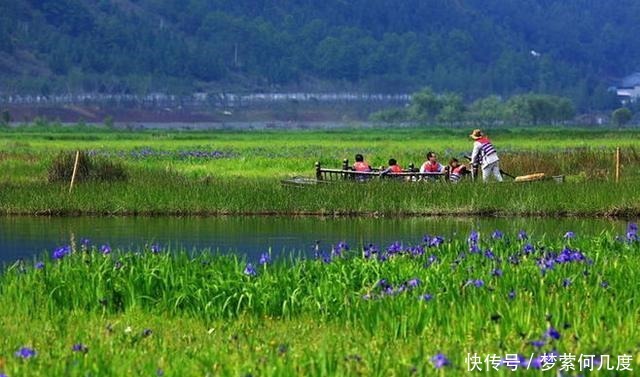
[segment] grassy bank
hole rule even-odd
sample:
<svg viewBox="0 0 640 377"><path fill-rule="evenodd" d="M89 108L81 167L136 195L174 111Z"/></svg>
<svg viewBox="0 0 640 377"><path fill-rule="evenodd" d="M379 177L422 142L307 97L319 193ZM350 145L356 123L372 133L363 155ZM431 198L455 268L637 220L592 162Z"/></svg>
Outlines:
<svg viewBox="0 0 640 377"><path fill-rule="evenodd" d="M193 254L149 249L141 253L112 252L98 245L58 251L35 262L21 262L5 267L0 275L0 305L11 310L0 316L0 373L11 376L229 375L280 376L372 375L379 376L441 375L452 376L470 375L465 357L476 352L481 358L494 354L500 359L511 353L523 356L517 375L540 375L538 362L542 353L610 355L614 368L620 355L630 355L630 369L639 369L640 314L637 303L638 282L633 278L640 263L640 248L634 228L630 227L628 236L567 234L565 239L551 238L527 239L525 234L502 234L461 235L454 240L426 239L424 244L347 250L341 246L319 249L317 260L241 260L208 252ZM490 375L515 375L503 365ZM547 373L556 375L560 362Z"/></svg>
<svg viewBox="0 0 640 377"><path fill-rule="evenodd" d="M433 150L445 161L469 152L471 143L467 136L468 130L452 130L419 128L273 131L248 132L236 131L151 131L131 132L82 127L0 129L0 213L68 215L81 214L306 214L332 215L345 214L386 215L474 214L497 215L638 215L640 211L635 199L635 188L640 180L640 130L527 129L489 131L500 152L502 169L516 175L538 172L567 175L567 184L538 183L525 185L458 185L378 184L356 185L344 184L300 189L281 187L279 180L295 176L314 176L313 164L318 160L328 167L339 167L343 158L352 158L355 153L363 152L373 166L386 164L388 158L394 157L406 166L410 162L420 165L426 151ZM47 170L57 153L78 149L123 165L131 179L125 182L91 182L78 184L72 195L67 195L65 185L47 182ZM613 185L615 147L622 147L622 183Z"/></svg>
<svg viewBox="0 0 640 377"><path fill-rule="evenodd" d="M87 183L78 185L70 196L67 186L32 183L0 184L0 213L7 215L17 214L28 215L163 215L283 214L336 216L341 215L393 216L426 215L484 215L609 216L636 217L640 215L640 205L637 200L637 186L640 180L623 184L601 181L558 184L547 182L524 184L509 183L484 185L470 183L457 185L390 182L373 182L365 184L346 183L305 187L287 187L274 180L224 180L207 182L170 176L166 178L155 177L123 183Z"/></svg>

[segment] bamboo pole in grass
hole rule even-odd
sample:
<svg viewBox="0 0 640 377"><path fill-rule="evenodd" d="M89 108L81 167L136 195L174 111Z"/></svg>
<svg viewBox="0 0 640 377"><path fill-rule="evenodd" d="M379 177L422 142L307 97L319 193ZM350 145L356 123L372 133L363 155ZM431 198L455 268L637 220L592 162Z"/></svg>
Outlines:
<svg viewBox="0 0 640 377"><path fill-rule="evenodd" d="M76 152L76 153L73 171L70 184L69 193L72 191L76 175L79 161L79 151Z"/></svg>
<svg viewBox="0 0 640 377"><path fill-rule="evenodd" d="M616 173L615 177L616 183L618 183L620 179L620 149L618 146L616 149Z"/></svg>

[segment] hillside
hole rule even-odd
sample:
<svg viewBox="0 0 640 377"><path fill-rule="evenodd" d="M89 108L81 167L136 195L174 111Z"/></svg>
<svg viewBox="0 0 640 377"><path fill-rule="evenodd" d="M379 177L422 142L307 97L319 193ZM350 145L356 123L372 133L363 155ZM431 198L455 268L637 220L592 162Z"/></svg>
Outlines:
<svg viewBox="0 0 640 377"><path fill-rule="evenodd" d="M387 92L410 92L428 84L437 90L457 91L470 98L493 93L506 95L521 92L536 91L568 95L580 105L588 104L614 81L640 67L640 40L631 36L640 34L640 2L629 0L586 1L582 0L326 0L321 2L305 0L277 1L249 0L13 0L0 2L0 91L6 93L30 93L43 94L69 92L145 93L159 91L182 93L197 90L319 90L352 89Z"/></svg>

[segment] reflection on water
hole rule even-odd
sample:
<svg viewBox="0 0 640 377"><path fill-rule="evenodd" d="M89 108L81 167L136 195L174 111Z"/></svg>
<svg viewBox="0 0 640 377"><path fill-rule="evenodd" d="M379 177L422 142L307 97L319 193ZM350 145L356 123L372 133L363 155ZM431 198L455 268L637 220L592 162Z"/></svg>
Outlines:
<svg viewBox="0 0 640 377"><path fill-rule="evenodd" d="M113 248L141 249L146 245L156 244L173 249L210 249L225 252L233 251L253 257L271 248L273 253L299 251L308 253L317 240L326 245L343 241L356 245L372 243L383 246L397 240L407 243L418 243L425 234L451 236L466 234L473 229L488 233L498 228L506 234L515 234L521 229L527 230L529 234L561 237L566 231L571 230L579 234L596 234L607 231L623 235L627 222L598 219L475 218L446 217L393 219L347 218L332 219L273 217L224 217L206 218L192 217L182 218L170 217L138 218L131 217L97 218L88 217L63 218L0 217L0 261L12 261L18 258L29 258L59 246L75 242L79 244L85 237L97 245L108 244Z"/></svg>

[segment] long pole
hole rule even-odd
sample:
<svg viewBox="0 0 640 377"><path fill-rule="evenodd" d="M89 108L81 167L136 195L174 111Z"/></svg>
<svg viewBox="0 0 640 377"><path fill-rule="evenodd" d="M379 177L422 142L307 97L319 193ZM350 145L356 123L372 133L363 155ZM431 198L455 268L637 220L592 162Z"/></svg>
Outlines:
<svg viewBox="0 0 640 377"><path fill-rule="evenodd" d="M78 150L76 153L73 171L70 184L69 193L72 191L76 175L79 161L79 156L80 152Z"/></svg>
<svg viewBox="0 0 640 377"><path fill-rule="evenodd" d="M620 179L620 149L618 146L616 149L616 183L618 183Z"/></svg>

